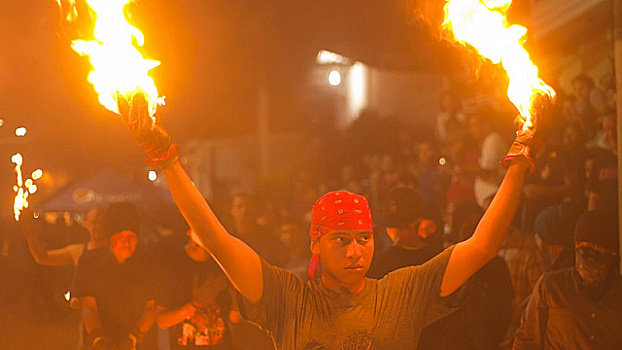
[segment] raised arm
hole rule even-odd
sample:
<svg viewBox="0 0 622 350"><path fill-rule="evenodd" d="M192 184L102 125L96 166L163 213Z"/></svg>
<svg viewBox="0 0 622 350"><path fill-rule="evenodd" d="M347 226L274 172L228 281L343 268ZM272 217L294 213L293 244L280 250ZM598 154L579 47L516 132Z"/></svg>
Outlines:
<svg viewBox="0 0 622 350"><path fill-rule="evenodd" d="M444 274L441 289L441 296L447 296L454 292L476 272L496 255L512 220L521 195L522 186L526 172L535 170L531 155L535 156L543 148L544 144L556 122L558 113L553 102L545 97L541 96L536 99L532 108L533 126L527 129L522 128L523 124L519 122L517 135L515 140L502 163L509 167L497 193L473 234L468 240L459 243L455 246Z"/></svg>
<svg viewBox="0 0 622 350"><path fill-rule="evenodd" d="M43 245L39 239L39 235L41 228L33 217L30 209L23 212L21 223L22 231L27 240L30 252L36 262L43 265L54 266L64 266L72 264L76 265L81 251L82 245L78 244L69 245L58 249L49 250Z"/></svg>
<svg viewBox="0 0 622 350"><path fill-rule="evenodd" d="M172 143L166 131L159 125L153 123L148 113L146 104L142 95L138 93L134 98L130 107L125 100L120 99L119 108L129 130L132 136L139 146L143 147L151 164L162 167L169 188L180 211L189 225L222 268L235 288L245 297L251 301L257 301L261 298L263 290L263 278L260 258L257 253L240 240L229 234L214 213L200 192L193 184L191 180L179 162L177 156L177 145Z"/></svg>
<svg viewBox="0 0 622 350"><path fill-rule="evenodd" d="M37 237L27 237L30 252L37 263L50 266L64 266L72 264L76 266L80 254L83 248L83 244L72 244L58 249L46 250L40 243Z"/></svg>

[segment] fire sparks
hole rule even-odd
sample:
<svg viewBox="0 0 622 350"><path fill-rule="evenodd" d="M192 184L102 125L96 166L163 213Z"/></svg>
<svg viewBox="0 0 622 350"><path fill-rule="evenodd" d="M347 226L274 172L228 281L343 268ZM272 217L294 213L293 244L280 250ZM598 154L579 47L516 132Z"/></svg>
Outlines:
<svg viewBox="0 0 622 350"><path fill-rule="evenodd" d="M15 170L17 178L17 183L13 188L16 193L13 207L15 220L18 221L22 210L28 207L28 203L27 199L29 194L29 192L25 190L23 181L22 176L21 166L23 162L23 156L19 153L17 153L12 156L11 160L15 165L14 171Z"/></svg>
<svg viewBox="0 0 622 350"><path fill-rule="evenodd" d="M86 0L95 15L96 20L93 35L96 40L73 40L72 48L81 55L88 56L93 68L88 77L88 81L93 84L95 90L99 95L99 102L109 110L118 113L117 98L117 91L130 101L135 93L144 91L151 117L155 114L158 104L164 104L163 97L158 97L158 92L153 80L148 74L149 70L159 65L159 61L144 59L133 43L140 47L144 42L144 38L141 32L126 21L124 8L132 0ZM75 6L74 0L69 0L70 9L67 15L67 20L77 20L78 13L72 10ZM62 2L58 1L62 7Z"/></svg>
<svg viewBox="0 0 622 350"><path fill-rule="evenodd" d="M20 216L23 209L28 208L29 205L28 200L28 196L35 193L37 190L37 186L34 181L41 177L43 173L41 169L38 169L33 172L32 178L26 179L24 182L21 168L23 163L23 158L20 153L16 153L11 157L11 161L15 164L14 170L16 174L16 183L13 187L14 192L16 193L13 206L14 212L14 217L16 221L19 221Z"/></svg>
<svg viewBox="0 0 622 350"><path fill-rule="evenodd" d="M442 26L451 41L474 47L480 55L490 60L495 64L501 63L509 76L508 96L510 100L516 107L525 121L524 127L529 127L531 123L530 107L533 98L539 95L547 95L553 99L555 91L538 77L538 69L531 61L528 53L523 46L527 29L518 25L507 25L506 20L506 13L511 4L511 0L448 0L445 6L445 19Z"/></svg>

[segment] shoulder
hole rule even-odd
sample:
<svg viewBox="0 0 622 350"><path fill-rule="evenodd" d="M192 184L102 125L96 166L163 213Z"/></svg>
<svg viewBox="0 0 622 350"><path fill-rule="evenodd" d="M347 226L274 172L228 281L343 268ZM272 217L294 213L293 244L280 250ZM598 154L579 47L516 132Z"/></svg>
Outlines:
<svg viewBox="0 0 622 350"><path fill-rule="evenodd" d="M543 275L541 280L549 282L552 281L561 281L566 280L573 281L575 276L576 272L574 265L570 267L564 268L546 272Z"/></svg>
<svg viewBox="0 0 622 350"><path fill-rule="evenodd" d="M300 292L304 289L309 288L313 282L305 284L304 282L293 273L284 269L271 264L262 259L261 260L264 283L264 290L276 290L280 289L287 293L295 293Z"/></svg>
<svg viewBox="0 0 622 350"><path fill-rule="evenodd" d="M548 293L552 291L557 290L565 291L574 290L576 274L577 274L574 266L570 267L547 272L542 275L534 288L538 288L541 293Z"/></svg>

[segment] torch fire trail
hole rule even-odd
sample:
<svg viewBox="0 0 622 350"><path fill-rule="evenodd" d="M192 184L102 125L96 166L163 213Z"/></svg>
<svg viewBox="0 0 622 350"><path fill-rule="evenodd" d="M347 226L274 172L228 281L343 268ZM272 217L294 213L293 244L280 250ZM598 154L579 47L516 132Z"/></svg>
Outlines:
<svg viewBox="0 0 622 350"><path fill-rule="evenodd" d="M20 215L22 210L28 207L29 204L27 200L29 192L25 190L23 180L21 167L23 162L23 156L19 153L17 153L12 156L11 160L15 165L14 171L16 172L16 178L17 176L16 184L13 188L16 194L13 207L15 220L19 222Z"/></svg>
<svg viewBox="0 0 622 350"><path fill-rule="evenodd" d="M99 102L109 110L118 113L117 94L121 94L127 101L132 101L132 97L135 93L143 92L149 106L149 112L153 119L158 105L164 103L163 97L158 97L158 92L153 80L148 74L149 70L159 65L159 61L144 59L142 54L135 48L144 45L144 38L140 30L128 23L126 19L128 5L132 4L133 0L86 0L95 20L95 25L93 33L94 40L74 40L71 47L81 55L87 56L93 68L88 77L88 81L93 84L95 90L99 95ZM76 21L80 15L75 9L75 0L59 1L59 5L70 7L61 11L68 14L66 20L71 21Z"/></svg>
<svg viewBox="0 0 622 350"><path fill-rule="evenodd" d="M501 63L509 78L509 84L507 93L510 100L517 108L521 117L525 121L524 127L529 129L531 122L530 107L534 104L533 100L539 96L547 96L551 101L555 95L555 91L538 77L538 69L531 61L528 53L524 47L527 32L526 28L519 25L509 25L506 20L507 12L511 4L512 0L448 0L444 7L445 15L442 27L442 34L445 39L465 46L469 45L477 50L478 54L490 60L495 64Z"/></svg>

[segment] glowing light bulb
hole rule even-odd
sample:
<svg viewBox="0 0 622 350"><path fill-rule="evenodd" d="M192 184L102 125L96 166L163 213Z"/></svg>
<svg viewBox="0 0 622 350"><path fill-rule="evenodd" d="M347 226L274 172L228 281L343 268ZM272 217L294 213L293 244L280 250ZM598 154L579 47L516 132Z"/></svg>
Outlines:
<svg viewBox="0 0 622 350"><path fill-rule="evenodd" d="M331 86L337 86L341 84L341 74L337 71L334 70L330 72L328 76L328 81Z"/></svg>
<svg viewBox="0 0 622 350"><path fill-rule="evenodd" d="M22 137L26 135L27 131L28 130L24 127L18 127L15 131L15 135L19 137Z"/></svg>

